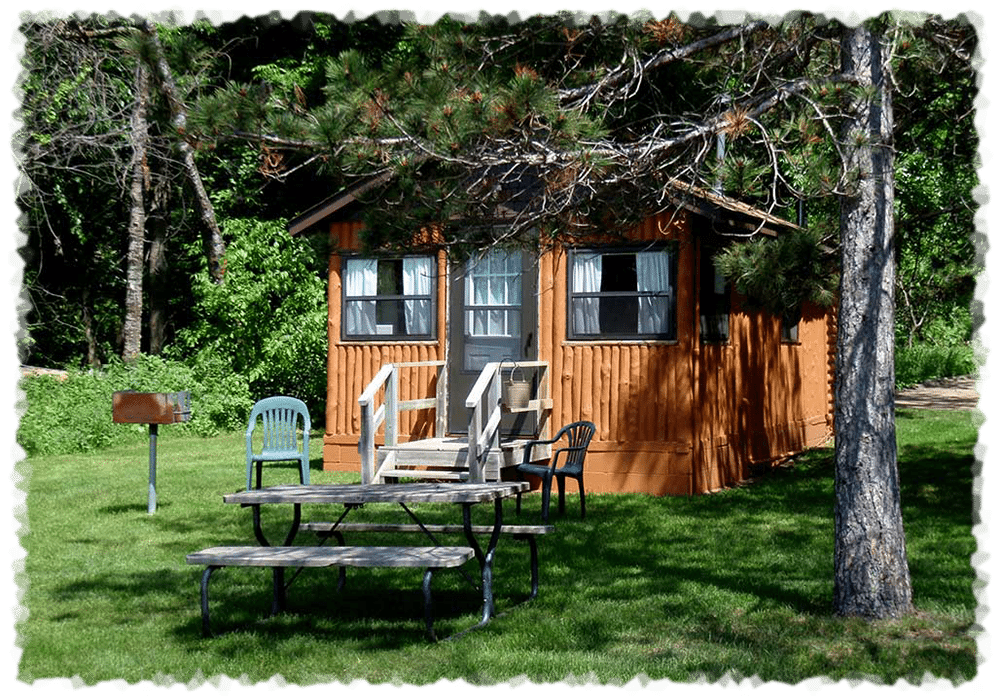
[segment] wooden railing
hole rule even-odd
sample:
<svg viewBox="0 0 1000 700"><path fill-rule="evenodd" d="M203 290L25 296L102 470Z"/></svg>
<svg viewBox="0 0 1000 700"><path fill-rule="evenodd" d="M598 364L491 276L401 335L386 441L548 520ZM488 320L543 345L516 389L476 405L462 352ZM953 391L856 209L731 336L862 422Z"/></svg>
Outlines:
<svg viewBox="0 0 1000 700"><path fill-rule="evenodd" d="M479 483L485 482L487 460L491 451L500 449L500 424L504 413L535 412L537 421L536 436L548 437L548 420L552 405L549 387L548 363L543 361L524 361L511 364L511 360L500 363L487 363L470 391L465 404L471 411L468 433L468 457L469 481ZM501 374L501 365L505 368L537 368L538 374L534 395L524 408L514 409L505 408L501 404L503 378Z"/></svg>
<svg viewBox="0 0 1000 700"><path fill-rule="evenodd" d="M408 410L435 409L435 437L443 437L445 432L446 410L443 375L439 369L434 396L403 401L399 399L399 371L404 368L425 367L444 367L444 361L428 361L385 364L376 374L358 399L361 411L361 427L359 443L359 450L361 465L361 479L364 484L372 483L375 479L376 434L384 422L384 445L395 446L398 442L400 413ZM376 400L380 390L384 390L382 403L376 406Z"/></svg>

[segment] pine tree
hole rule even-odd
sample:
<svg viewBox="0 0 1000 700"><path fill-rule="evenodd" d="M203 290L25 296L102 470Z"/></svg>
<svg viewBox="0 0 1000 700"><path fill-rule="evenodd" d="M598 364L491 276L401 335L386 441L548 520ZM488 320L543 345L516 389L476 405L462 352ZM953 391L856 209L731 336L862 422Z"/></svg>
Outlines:
<svg viewBox="0 0 1000 700"><path fill-rule="evenodd" d="M843 45L844 72L857 77L858 90L849 91L844 139L850 169L858 175L850 191L841 197L841 249L842 271L838 317L836 413L835 536L834 610L839 614L875 618L894 617L912 611L912 596L901 509L895 433L894 315L895 249L893 242L893 159L891 81L885 34L864 24L844 31Z"/></svg>

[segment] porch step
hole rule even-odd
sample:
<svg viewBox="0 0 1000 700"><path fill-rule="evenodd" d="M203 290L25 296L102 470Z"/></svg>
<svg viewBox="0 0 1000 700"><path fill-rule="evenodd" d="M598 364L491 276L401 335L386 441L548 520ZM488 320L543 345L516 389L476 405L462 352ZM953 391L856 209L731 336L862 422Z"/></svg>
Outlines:
<svg viewBox="0 0 1000 700"><path fill-rule="evenodd" d="M449 438L434 438L418 440L393 446L383 446L378 448L378 453L381 460L391 455L396 467L413 466L452 468L463 468L467 465L468 442L461 438Z"/></svg>
<svg viewBox="0 0 1000 700"><path fill-rule="evenodd" d="M468 472L420 469L384 469L379 473L383 477L408 478L456 481L461 481L466 480L468 476Z"/></svg>
<svg viewBox="0 0 1000 700"><path fill-rule="evenodd" d="M392 446L382 446L377 449L376 472L380 477L397 477L423 479L464 480L468 478L467 460L468 443L465 437L452 437L423 439ZM502 443L499 451L492 451L487 459L485 477L487 481L500 481L502 469L519 465L527 438L509 440Z"/></svg>

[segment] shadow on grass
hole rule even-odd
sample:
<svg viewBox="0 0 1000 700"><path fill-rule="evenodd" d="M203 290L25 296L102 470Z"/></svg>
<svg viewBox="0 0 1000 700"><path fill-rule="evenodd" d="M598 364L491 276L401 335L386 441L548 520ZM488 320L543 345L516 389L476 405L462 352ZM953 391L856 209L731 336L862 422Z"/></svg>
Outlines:
<svg viewBox="0 0 1000 700"><path fill-rule="evenodd" d="M429 643L426 634L420 572L385 577L368 571L357 574L344 591L336 592L336 570L307 572L289 589L285 611L271 615L271 570L238 571L224 570L214 574L210 599L212 637L208 641L227 645L230 638L237 640L248 633L278 639L298 634L327 638L338 643L349 643L359 649L388 650ZM478 619L481 602L479 595L470 589L456 589L437 580L444 577L440 573L435 579L433 602L435 632L440 639L470 626ZM177 635L189 639L193 633L201 641L200 608L195 607L194 626L188 624L176 629Z"/></svg>
<svg viewBox="0 0 1000 700"><path fill-rule="evenodd" d="M213 573L209 598L212 638L202 637L200 595L201 566L187 570L165 569L77 577L53 591L59 601L80 605L99 599L105 624L129 629L150 616L163 616L176 622L170 626L181 642L197 645L209 641L223 649L238 646L247 634L277 639L302 634L352 642L364 649L397 649L427 642L421 586L421 571L349 571L346 589L336 592L337 569L304 570L288 590L286 611L272 616L272 570L229 567ZM434 628L440 639L478 623L482 597L452 572L440 572L435 576L433 588ZM83 609L53 616L52 621L65 622L87 618L95 613ZM505 607L513 604L503 595L497 603ZM289 581L294 570L288 569L286 575Z"/></svg>
<svg viewBox="0 0 1000 700"><path fill-rule="evenodd" d="M98 513L109 515L115 515L131 513L147 512L148 508L147 504L143 503L137 503L133 504L123 504L111 505L98 509ZM167 505L166 503L158 503L157 506L159 507Z"/></svg>
<svg viewBox="0 0 1000 700"><path fill-rule="evenodd" d="M580 520L576 492L568 492L566 515L552 514L556 532L540 539L540 597L527 606L516 607L528 590L528 548L503 539L497 553L497 609L512 615L492 624L528 646L526 639L560 639L558 648L605 654L636 651L643 643L656 654L684 656L687 646L718 645L730 653L748 653L775 660L767 672L778 677L781 656L797 654L827 633L843 633L832 620L834 475L833 450L819 448L797 458L791 466L773 470L746 486L707 496L656 497L638 494L588 494L588 516ZM271 571L230 568L213 575L210 603L213 629L222 634L211 640L202 640L199 596L200 567L185 567L184 555L206 546L253 543L251 510L221 503L222 486L208 490L198 481L190 491L173 496L184 513L146 517L143 505L98 503L91 506L107 523L101 531L116 527L136 538L135 571L119 575L68 575L53 594L84 608L93 597L110 610L109 624L131 625L142 614L160 614L169 620L167 627L186 649L208 649L221 657L251 648L250 636L274 641L317 636L356 650L389 650L426 645L419 570L349 571L347 590L336 592L336 569L303 572L289 591L287 613L271 618ZM961 553L942 557L942 531L966 548L972 519L972 457L966 440L954 444L903 445L899 461L908 544L914 551L914 590L931 602L970 608L969 558ZM478 622L481 600L455 573L440 572L434 582L435 620L439 637L451 634ZM273 541L281 541L292 510L286 506L265 509L265 528ZM513 501L505 510L506 522L539 523L540 495L526 495L520 517L514 514ZM418 511L425 522L457 522L461 512L452 506L429 506ZM398 521L405 517L398 508L367 507L351 519ZM339 515L339 508L303 508L303 520L328 520ZM349 544L396 544L402 541L373 536ZM938 664L948 663L948 653L921 649ZM271 476L296 481L293 464ZM475 521L489 521L491 508L474 508ZM697 669L710 674L715 660L708 658ZM303 533L297 543L315 542ZM81 609L80 620L96 616ZM461 545L461 537L441 542Z"/></svg>

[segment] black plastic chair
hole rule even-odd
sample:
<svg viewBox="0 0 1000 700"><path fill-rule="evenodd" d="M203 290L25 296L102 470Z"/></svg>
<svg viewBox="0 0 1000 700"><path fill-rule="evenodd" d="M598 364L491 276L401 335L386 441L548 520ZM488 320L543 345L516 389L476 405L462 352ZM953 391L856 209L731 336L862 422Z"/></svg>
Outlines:
<svg viewBox="0 0 1000 700"><path fill-rule="evenodd" d="M519 472L540 477L542 481L542 523L548 523L552 478L557 479L559 513L563 514L565 510L565 478L573 478L578 482L580 496L581 518L585 518L585 496L583 478L585 457L590 442L596 430L595 424L588 421L580 421L564 426L551 440L534 440L526 443L522 462L517 468ZM539 445L552 445L566 438L566 446L558 448L552 455L548 465L536 465L530 463L532 449ZM520 513L521 497L517 494L516 511ZM558 465L562 458L562 467Z"/></svg>

